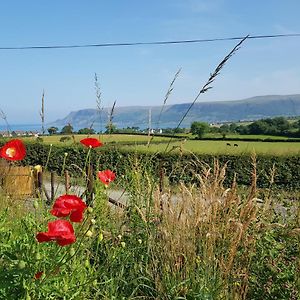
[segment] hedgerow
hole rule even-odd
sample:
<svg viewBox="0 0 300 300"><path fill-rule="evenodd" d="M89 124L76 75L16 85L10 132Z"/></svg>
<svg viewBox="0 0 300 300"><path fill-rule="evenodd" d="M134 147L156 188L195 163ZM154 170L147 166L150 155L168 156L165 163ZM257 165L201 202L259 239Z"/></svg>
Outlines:
<svg viewBox="0 0 300 300"><path fill-rule="evenodd" d="M222 164L227 164L227 173L225 184L230 184L235 176L238 184L243 185L249 185L251 182L253 166L253 157L247 154L235 155L180 154L178 153L141 153L137 151L124 150L115 145L109 145L96 149L91 156L91 162L95 170L100 168L104 169L109 167L121 174L126 174L126 170L128 166L127 162L135 159L141 163L144 162L151 163L152 172L158 176L163 172L164 176L168 177L170 182L175 184L181 181L185 183L192 183L196 174L202 173L199 167L199 161L204 165L206 164L212 167L216 159ZM23 162L26 165L41 165L46 166L47 170L61 174L64 170L68 170L73 176L80 175L80 169L84 169L87 149L79 145L69 146L51 146L38 143L27 143L27 155ZM257 183L258 187L269 187L271 182L275 186L282 188L294 190L300 188L300 156L296 155L287 156L261 155L256 155L256 163ZM274 176L272 176L274 170Z"/></svg>

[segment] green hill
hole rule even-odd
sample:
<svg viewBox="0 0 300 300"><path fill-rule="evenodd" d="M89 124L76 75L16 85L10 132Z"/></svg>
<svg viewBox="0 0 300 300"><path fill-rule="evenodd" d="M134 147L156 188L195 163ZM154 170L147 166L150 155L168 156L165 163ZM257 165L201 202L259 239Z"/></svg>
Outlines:
<svg viewBox="0 0 300 300"><path fill-rule="evenodd" d="M242 100L228 101L200 102L196 103L190 111L180 127L189 127L192 121L204 121L210 123L216 123L253 120L278 116L284 116L288 117L300 115L300 94L295 95L278 95L258 96ZM165 106L159 120L159 116L162 108L161 106L138 106L116 107L113 116L113 123L119 128L123 128L135 126L142 128L147 128L149 123L149 112L151 109L151 128L158 128L176 127L178 123L190 105L189 103L184 103ZM95 109L85 109L72 112L64 118L48 125L53 126L63 126L70 123L76 128L91 127L92 123L94 128L106 127L110 109L105 107L100 113Z"/></svg>

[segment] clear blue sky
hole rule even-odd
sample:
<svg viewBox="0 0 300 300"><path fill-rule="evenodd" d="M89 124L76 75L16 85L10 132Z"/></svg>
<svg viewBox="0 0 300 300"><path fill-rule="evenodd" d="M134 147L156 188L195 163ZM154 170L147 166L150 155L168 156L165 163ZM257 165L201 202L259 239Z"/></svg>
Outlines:
<svg viewBox="0 0 300 300"><path fill-rule="evenodd" d="M0 50L0 108L5 112L10 123L40 123L39 112L42 92L45 88L46 123L63 117L71 111L86 108L96 108L94 84L94 73L98 74L103 106L110 106L117 99L117 106L140 105L158 105L162 103L170 82L179 67L183 68L168 104L191 102L209 75L220 61L237 42L230 41L212 43L162 46L149 46L47 50ZM250 1L234 0L126 0L103 1L99 0L38 0L0 1L0 22L1 34L0 47L105 43L213 38L248 35L300 33L299 15L300 7L300 0L254 0ZM248 40L226 66L214 84L214 88L200 98L199 101L231 100L266 94L291 94L300 93L300 37L292 38L257 40Z"/></svg>

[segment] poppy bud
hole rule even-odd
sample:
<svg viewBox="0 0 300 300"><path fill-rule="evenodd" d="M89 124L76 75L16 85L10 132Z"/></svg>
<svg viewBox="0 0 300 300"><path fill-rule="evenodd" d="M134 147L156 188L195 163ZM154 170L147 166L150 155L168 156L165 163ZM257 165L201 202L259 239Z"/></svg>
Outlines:
<svg viewBox="0 0 300 300"><path fill-rule="evenodd" d="M90 222L93 226L94 225L96 224L96 220L95 219L91 219Z"/></svg>
<svg viewBox="0 0 300 300"><path fill-rule="evenodd" d="M98 236L98 242L101 242L103 239L103 235L101 232Z"/></svg>
<svg viewBox="0 0 300 300"><path fill-rule="evenodd" d="M37 260L41 260L41 256L39 252L38 251L35 255L35 259Z"/></svg>
<svg viewBox="0 0 300 300"><path fill-rule="evenodd" d="M93 208L92 207L88 207L87 210L88 213L92 213L93 212Z"/></svg>
<svg viewBox="0 0 300 300"><path fill-rule="evenodd" d="M88 237L92 237L93 236L93 232L89 230L88 230L85 235Z"/></svg>
<svg viewBox="0 0 300 300"><path fill-rule="evenodd" d="M27 294L25 299L27 300L31 300L31 298L29 294Z"/></svg>
<svg viewBox="0 0 300 300"><path fill-rule="evenodd" d="M76 249L72 248L70 250L70 256L74 256L75 254L75 250Z"/></svg>
<svg viewBox="0 0 300 300"><path fill-rule="evenodd" d="M126 247L126 243L125 242L121 242L121 245L124 249Z"/></svg>
<svg viewBox="0 0 300 300"><path fill-rule="evenodd" d="M63 291L66 292L68 291L68 286L66 285L63 286Z"/></svg>
<svg viewBox="0 0 300 300"><path fill-rule="evenodd" d="M88 267L89 269L90 265L89 259L86 259L84 264L87 269Z"/></svg>
<svg viewBox="0 0 300 300"><path fill-rule="evenodd" d="M96 287L97 287L98 283L96 279L93 281L93 286Z"/></svg>
<svg viewBox="0 0 300 300"><path fill-rule="evenodd" d="M24 269L26 267L26 263L22 260L20 260L18 264L18 268L20 269Z"/></svg>
<svg viewBox="0 0 300 300"><path fill-rule="evenodd" d="M39 205L37 200L35 200L33 204L33 207L36 209L38 209Z"/></svg>

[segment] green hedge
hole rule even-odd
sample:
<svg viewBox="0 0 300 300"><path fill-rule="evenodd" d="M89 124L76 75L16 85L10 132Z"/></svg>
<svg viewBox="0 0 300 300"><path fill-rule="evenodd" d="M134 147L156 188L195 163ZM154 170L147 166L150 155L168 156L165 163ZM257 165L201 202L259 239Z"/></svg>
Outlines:
<svg viewBox="0 0 300 300"><path fill-rule="evenodd" d="M163 169L165 175L169 177L170 181L175 184L180 181L189 182L193 182L195 173L201 173L201 165L195 161L200 161L209 165L213 166L214 159L218 159L221 165L227 163L227 173L225 183L229 184L233 179L236 173L238 184L247 185L251 184L252 160L250 155L194 155L187 154L183 155L166 153L148 154L131 151L126 151L114 145L111 145L91 150L91 161L95 170L99 169L103 170L108 168L114 170L119 175L125 175L128 169L132 167L131 163L135 160L141 164L146 163L150 165L154 175L159 176L159 170ZM47 167L48 171L54 171L58 174L62 173L64 158L66 157L65 169L76 175L80 174L80 168L83 169L85 165L88 149L80 145L68 146L64 147L58 146L52 146L36 143L26 143L27 155L22 163L28 165L35 165L39 164L45 166L49 155ZM276 170L274 181L274 185L288 189L300 189L300 156L286 156L288 157L277 156L257 155L257 170L258 180L257 182L259 187L268 187L270 182L270 176L274 164ZM64 153L68 153L67 157Z"/></svg>

